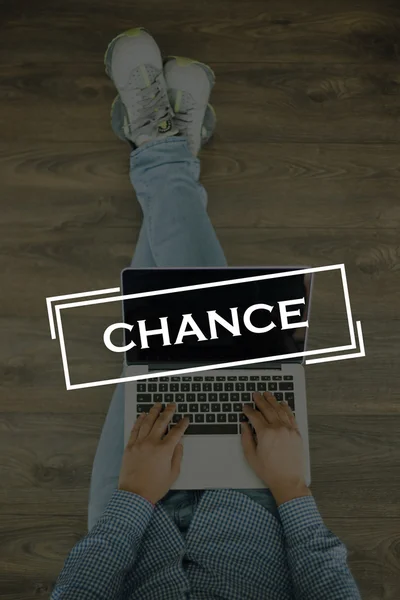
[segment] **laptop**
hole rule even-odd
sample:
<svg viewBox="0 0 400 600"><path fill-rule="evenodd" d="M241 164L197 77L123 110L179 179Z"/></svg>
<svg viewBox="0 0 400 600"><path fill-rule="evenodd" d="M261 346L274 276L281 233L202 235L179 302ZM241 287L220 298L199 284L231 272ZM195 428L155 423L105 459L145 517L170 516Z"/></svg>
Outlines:
<svg viewBox="0 0 400 600"><path fill-rule="evenodd" d="M240 437L240 423L244 418L241 405L253 402L252 392L271 391L278 401L286 400L294 413L304 442L306 484L311 483L308 433L304 357L298 355L306 350L310 307L312 283L311 275L303 273L259 280L247 279L295 270L301 267L239 267L203 268L127 268L121 273L123 296L145 292L225 281L240 280L231 284L123 300L123 322L133 327L131 331L125 330L125 345L132 346L125 352L125 377L156 373L155 377L125 383L125 411L124 434L126 443L133 425L140 413L148 411L154 402L176 402L177 408L171 427L183 416L188 416L190 423L183 438L184 452L180 474L172 489L265 488L264 484L250 468L243 454ZM238 318L243 316L246 309L261 302L274 308L269 315L260 310L253 312L252 323L261 329L268 319L276 325L266 334L257 334L242 327L241 335L235 335L217 322L218 339L210 339L210 324L206 322L207 311L215 311L228 322L232 322L232 309L237 308ZM304 305L298 311L299 316L291 322L304 324L283 330L278 305L279 301L295 300L304 297ZM164 345L162 336L155 334L148 338L147 349L139 342L138 321L145 320L148 331L159 329L161 316L167 316L171 345ZM198 336L188 335L174 344L183 317L190 313L207 340L200 341ZM285 356L280 360L252 362L269 356ZM185 369L184 373L167 375L162 372ZM214 366L242 362L247 364L218 367ZM190 371L201 366L207 370Z"/></svg>

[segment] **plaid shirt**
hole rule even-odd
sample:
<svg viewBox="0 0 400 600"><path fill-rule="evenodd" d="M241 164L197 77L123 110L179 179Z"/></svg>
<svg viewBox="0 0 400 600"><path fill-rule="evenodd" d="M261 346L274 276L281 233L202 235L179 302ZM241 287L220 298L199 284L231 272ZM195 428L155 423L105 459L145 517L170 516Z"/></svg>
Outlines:
<svg viewBox="0 0 400 600"><path fill-rule="evenodd" d="M161 504L154 506L141 497L127 492L116 491L103 515L90 533L75 546L68 557L51 596L51 600L223 600L284 600L288 599L321 600L336 600L361 599L358 590L347 565L345 547L324 525L313 498L307 497L293 500L279 506L279 520L265 509L240 492L232 490L212 490L204 493L194 515L185 539L175 524L167 514Z"/></svg>

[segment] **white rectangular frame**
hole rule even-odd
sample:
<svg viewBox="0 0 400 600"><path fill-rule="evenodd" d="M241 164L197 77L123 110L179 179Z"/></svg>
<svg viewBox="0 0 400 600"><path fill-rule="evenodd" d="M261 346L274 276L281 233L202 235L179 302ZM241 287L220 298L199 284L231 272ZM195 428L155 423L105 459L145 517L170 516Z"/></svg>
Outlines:
<svg viewBox="0 0 400 600"><path fill-rule="evenodd" d="M198 372L209 370L281 360L289 358L312 356L353 350L357 348L355 332L351 309L346 273L344 264L337 264L328 266L293 270L275 273L209 283L178 287L126 295L115 296L55 305L54 307L65 380L67 390L71 390L102 386L125 382L178 374ZM138 375L78 384L71 384L61 317L61 311L68 308L120 301L127 299L161 295L222 286L310 273L315 273L335 270L340 270L341 274L351 344L323 349L263 357L253 359L229 362L166 371L146 373ZM46 299L49 317L50 328L52 339L56 338L52 310L52 301L111 293L115 293L120 288L112 288L107 290L94 291L85 293L54 297ZM306 364L351 358L358 356L366 356L362 336L361 322L356 322L360 348L360 353L306 360Z"/></svg>

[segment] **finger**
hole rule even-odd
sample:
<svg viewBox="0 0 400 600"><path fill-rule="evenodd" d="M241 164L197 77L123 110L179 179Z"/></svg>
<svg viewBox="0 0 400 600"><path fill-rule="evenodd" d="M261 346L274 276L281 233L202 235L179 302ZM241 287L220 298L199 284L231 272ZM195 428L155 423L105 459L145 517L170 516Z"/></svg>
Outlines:
<svg viewBox="0 0 400 600"><path fill-rule="evenodd" d="M268 392L264 392L264 395L262 396L258 393L254 393L254 400L257 407L269 425L275 425L279 420L275 407L275 405L271 402L271 398L277 403L273 396Z"/></svg>
<svg viewBox="0 0 400 600"><path fill-rule="evenodd" d="M180 442L184 434L190 423L188 418L186 417L174 425L164 439L163 442L173 448Z"/></svg>
<svg viewBox="0 0 400 600"><path fill-rule="evenodd" d="M146 416L146 413L141 413L136 421L133 426L127 445L128 447L132 447L135 442L137 439L140 428L143 421Z"/></svg>
<svg viewBox="0 0 400 600"><path fill-rule="evenodd" d="M277 418L274 422L275 423L279 422L286 426L291 425L287 412L283 408L283 402L278 402L273 394L266 392L265 399L267 403L276 414Z"/></svg>
<svg viewBox="0 0 400 600"><path fill-rule="evenodd" d="M162 438L166 431L176 409L176 403L171 403L167 405L164 411L160 414L155 422L149 435L152 439L156 440L160 440Z"/></svg>
<svg viewBox="0 0 400 600"><path fill-rule="evenodd" d="M241 423L241 440L244 453L247 460L250 465L254 468L256 457L256 444L249 426L247 423Z"/></svg>
<svg viewBox="0 0 400 600"><path fill-rule="evenodd" d="M284 401L281 406L283 411L284 411L290 424L293 428L298 429L298 426L293 413L291 409L286 401Z"/></svg>
<svg viewBox="0 0 400 600"><path fill-rule="evenodd" d="M149 412L146 416L141 424L137 439L142 440L148 436L151 430L161 411L161 407L162 407L161 403L157 403L152 406Z"/></svg>
<svg viewBox="0 0 400 600"><path fill-rule="evenodd" d="M183 456L183 447L182 443L178 443L174 450L171 462L171 473L174 479L174 480L179 476L182 458Z"/></svg>
<svg viewBox="0 0 400 600"><path fill-rule="evenodd" d="M261 432L268 424L260 412L255 410L249 405L245 404L243 407L243 412L255 430L258 436Z"/></svg>

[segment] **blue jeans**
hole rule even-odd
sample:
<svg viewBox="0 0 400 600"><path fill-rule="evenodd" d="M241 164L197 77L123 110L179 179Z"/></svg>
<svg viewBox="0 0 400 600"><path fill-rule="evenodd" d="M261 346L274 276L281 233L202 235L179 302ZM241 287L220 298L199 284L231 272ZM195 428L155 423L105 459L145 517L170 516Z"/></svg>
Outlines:
<svg viewBox="0 0 400 600"><path fill-rule="evenodd" d="M222 267L228 264L206 211L207 199L206 191L199 182L200 166L199 160L190 153L185 138L171 137L164 141L156 141L132 152L130 162L130 178L143 212L143 222L132 263L132 267ZM124 384L117 384L102 431L94 461L91 482L88 515L88 523L90 530L104 510L117 486L124 445L123 423L124 419ZM184 535L203 491L172 490L161 500L164 506ZM240 490L276 515L276 505L269 490Z"/></svg>

